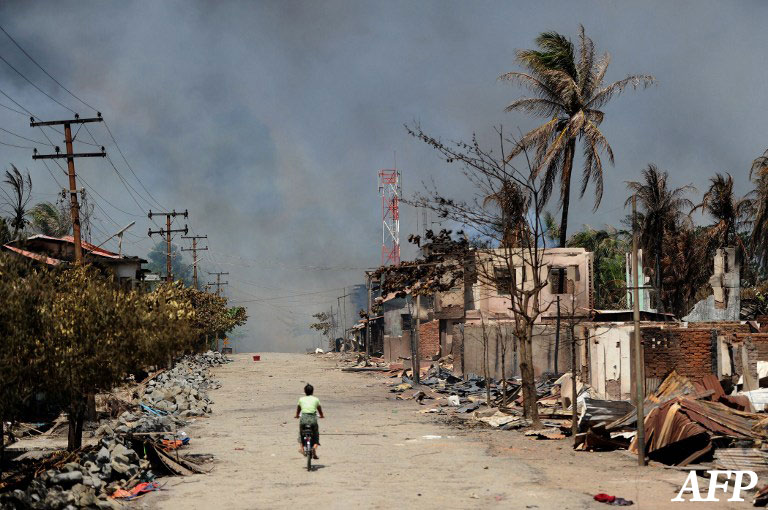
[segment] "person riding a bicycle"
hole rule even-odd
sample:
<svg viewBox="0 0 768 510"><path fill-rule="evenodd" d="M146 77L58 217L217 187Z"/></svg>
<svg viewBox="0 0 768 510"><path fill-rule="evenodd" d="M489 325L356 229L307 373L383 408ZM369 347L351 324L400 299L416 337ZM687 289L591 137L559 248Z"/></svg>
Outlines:
<svg viewBox="0 0 768 510"><path fill-rule="evenodd" d="M312 457L318 460L317 451L319 444L319 430L317 417L324 418L323 411L318 398L313 395L314 389L311 384L307 384L304 388L305 396L299 398L295 418L300 419L299 426L299 452L304 455L303 445L302 428L307 427L311 428L313 450L312 451Z"/></svg>

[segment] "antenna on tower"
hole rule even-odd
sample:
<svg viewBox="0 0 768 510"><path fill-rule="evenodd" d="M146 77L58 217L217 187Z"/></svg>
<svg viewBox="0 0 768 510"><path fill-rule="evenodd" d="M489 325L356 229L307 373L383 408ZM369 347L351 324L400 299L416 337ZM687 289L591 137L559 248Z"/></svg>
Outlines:
<svg viewBox="0 0 768 510"><path fill-rule="evenodd" d="M382 199L382 265L398 265L400 261L399 218L399 204L402 193L401 184L401 176L395 164L395 169L383 169L378 172L378 189Z"/></svg>

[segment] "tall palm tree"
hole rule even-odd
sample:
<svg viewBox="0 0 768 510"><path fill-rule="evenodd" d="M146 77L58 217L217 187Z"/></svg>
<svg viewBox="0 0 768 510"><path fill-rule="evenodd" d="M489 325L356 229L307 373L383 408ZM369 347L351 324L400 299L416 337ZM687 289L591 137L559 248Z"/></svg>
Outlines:
<svg viewBox="0 0 768 510"><path fill-rule="evenodd" d="M755 186L754 195L754 205L752 227L751 246L761 266L764 268L768 265L768 149L762 155L754 160L750 172L750 177L753 181Z"/></svg>
<svg viewBox="0 0 768 510"><path fill-rule="evenodd" d="M29 212L32 228L39 233L54 237L61 237L67 235L71 230L72 223L70 218L65 211L58 208L55 204L48 202L42 202L35 205Z"/></svg>
<svg viewBox="0 0 768 510"><path fill-rule="evenodd" d="M689 210L694 207L693 203L684 196L695 189L690 185L672 189L668 187L668 172L659 170L654 164L650 164L642 171L643 181L627 181L627 186L637 198L638 205L643 209L638 214L638 227L640 231L640 244L645 254L653 256L655 284L660 304L663 291L663 283L664 279L662 261L664 239L677 231L684 216L683 209ZM625 201L625 206L631 202L632 196Z"/></svg>
<svg viewBox="0 0 768 510"><path fill-rule="evenodd" d="M594 182L595 190L594 210L599 206L603 191L603 164L601 154L607 154L609 161L614 164L614 153L599 127L605 117L601 109L610 99L628 87L649 86L656 79L649 75L632 75L607 85L603 83L610 60L610 55L596 56L593 41L585 35L584 27L580 25L578 57L574 45L567 37L555 32L544 32L536 38L537 50L517 50L517 62L528 72L511 72L501 75L499 79L516 82L530 90L535 96L517 99L507 106L506 111L520 111L547 118L547 122L525 134L510 155L512 157L529 148L535 150L535 166L537 172L543 172L542 201L549 199L558 175L560 176L560 201L562 209L560 228L560 247L566 244L572 169L578 140L582 142L584 159L580 197L583 196L590 181Z"/></svg>
<svg viewBox="0 0 768 510"><path fill-rule="evenodd" d="M13 230L12 239L17 239L28 223L26 217L27 211L27 207L31 198L32 183L28 171L26 177L13 165L11 165L12 170L6 170L5 175L4 183L10 186L10 193L1 187L0 190L5 198L5 203L11 208L12 214L9 222L10 226Z"/></svg>
<svg viewBox="0 0 768 510"><path fill-rule="evenodd" d="M753 211L754 202L749 194L741 198L736 198L733 191L734 183L733 178L729 173L723 174L717 173L710 180L710 187L703 195L701 203L695 206L691 212L700 209L714 219L715 223L707 228L708 235L718 248L729 246L733 240L740 242L738 235L740 231L747 223Z"/></svg>

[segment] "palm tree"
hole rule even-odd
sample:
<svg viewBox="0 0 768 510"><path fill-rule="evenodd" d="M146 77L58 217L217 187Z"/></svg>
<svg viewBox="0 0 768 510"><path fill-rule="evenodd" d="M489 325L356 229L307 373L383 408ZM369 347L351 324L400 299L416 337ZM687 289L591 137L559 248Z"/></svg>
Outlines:
<svg viewBox="0 0 768 510"><path fill-rule="evenodd" d="M36 232L53 237L61 237L67 235L71 230L72 223L65 211L59 209L56 205L49 202L42 202L35 205L29 212L31 219L31 226Z"/></svg>
<svg viewBox="0 0 768 510"><path fill-rule="evenodd" d="M752 224L751 246L761 266L764 268L768 265L768 149L762 155L754 160L750 172L750 179L752 179L755 185L754 196L754 218Z"/></svg>
<svg viewBox="0 0 768 510"><path fill-rule="evenodd" d="M11 208L12 214L9 222L10 226L13 230L12 239L17 239L28 223L26 216L27 212L26 208L31 198L32 183L28 171L26 177L12 164L12 171L6 170L3 182L11 187L11 194L2 188L0 189L5 197L6 204Z"/></svg>
<svg viewBox="0 0 768 510"><path fill-rule="evenodd" d="M633 191L642 210L638 215L638 222L637 227L640 231L640 243L644 253L652 255L654 260L654 269L655 285L658 295L660 305L663 292L663 268L662 263L664 239L677 231L684 216L683 209L690 209L694 207L689 199L685 198L685 194L695 189L690 185L669 189L667 184L668 172L659 170L654 164L649 164L647 168L642 171L643 181L635 181L627 182L628 188ZM631 202L632 196L625 201L625 206Z"/></svg>
<svg viewBox="0 0 768 510"><path fill-rule="evenodd" d="M629 249L629 233L610 226L600 230L585 225L584 229L572 235L567 242L567 247L582 247L593 254L594 278L594 300L596 309L607 309L624 307L626 296L625 273L625 255Z"/></svg>
<svg viewBox="0 0 768 510"><path fill-rule="evenodd" d="M734 195L734 182L732 177L729 173L723 174L717 173L710 180L710 187L703 195L701 203L695 206L691 213L699 208L714 219L715 223L707 228L708 235L716 244L718 248L729 246L732 240L736 239L740 242L738 234L747 223L749 218L753 212L754 203L750 195L737 199Z"/></svg>
<svg viewBox="0 0 768 510"><path fill-rule="evenodd" d="M4 245L12 240L10 231L7 220L4 218L0 217L0 245Z"/></svg>
<svg viewBox="0 0 768 510"><path fill-rule="evenodd" d="M597 58L592 40L585 35L584 27L580 25L578 59L572 41L557 32L544 32L535 39L539 50L517 50L517 62L528 72L511 72L501 75L499 79L513 81L529 89L535 96L516 99L505 110L509 112L520 110L541 117L548 118L547 122L525 134L510 155L510 158L531 147L536 152L535 165L537 173L543 172L542 200L547 201L551 195L556 179L560 175L560 201L562 209L562 219L560 225L560 246L566 246L567 228L572 170L577 140L583 143L584 163L580 196L583 196L590 181L594 181L595 191L594 210L599 206L603 191L603 166L601 154L605 153L612 165L614 161L613 151L599 128L605 115L601 109L613 96L619 94L627 87L649 86L656 79L649 75L632 75L608 85L603 83L610 60L608 53Z"/></svg>

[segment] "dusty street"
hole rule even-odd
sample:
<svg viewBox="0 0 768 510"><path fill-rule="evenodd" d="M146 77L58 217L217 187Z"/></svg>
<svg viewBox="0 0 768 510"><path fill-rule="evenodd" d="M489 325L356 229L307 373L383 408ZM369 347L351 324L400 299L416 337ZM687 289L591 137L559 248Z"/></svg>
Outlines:
<svg viewBox="0 0 768 510"><path fill-rule="evenodd" d="M335 362L306 355L265 353L260 362L253 362L249 356L237 354L235 362L213 370L223 387L214 392L214 413L208 418L201 419L186 430L193 439L188 451L215 455L212 473L185 478L166 478L163 492L149 495L135 505L156 510L290 508L487 508L546 509L611 508L591 499L594 493L604 492L635 501L635 509L680 508L671 502L685 479L686 473L657 467L636 468L634 459L619 452L599 453L572 452L569 441L533 441L516 432L457 428L444 423L445 418L418 412L424 408L411 401L396 401L387 384L393 381L379 375L344 373L334 367ZM296 445L298 424L292 415L305 382L312 382L328 417L320 422L322 448L316 471L308 473ZM716 508L748 508L750 503L726 503L723 498Z"/></svg>

